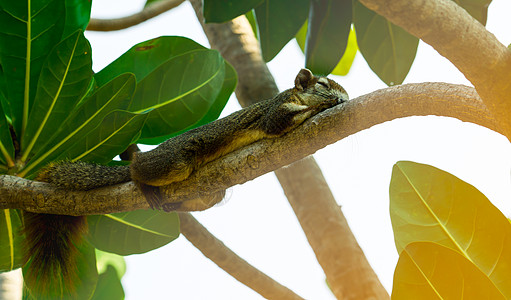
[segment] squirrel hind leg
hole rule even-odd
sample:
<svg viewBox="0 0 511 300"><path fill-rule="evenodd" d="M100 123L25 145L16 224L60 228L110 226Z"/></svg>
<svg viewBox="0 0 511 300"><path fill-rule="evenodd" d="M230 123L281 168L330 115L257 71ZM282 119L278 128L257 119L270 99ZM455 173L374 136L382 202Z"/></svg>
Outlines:
<svg viewBox="0 0 511 300"><path fill-rule="evenodd" d="M225 195L225 190L220 191L209 195L196 197L197 198L180 202L171 203L171 202L162 203L163 198L169 199L169 195L162 195L162 192L158 186L152 186L137 182L137 184L144 195L146 200L149 204L151 209L161 209L166 212L179 211L202 211L210 208L221 201Z"/></svg>
<svg viewBox="0 0 511 300"><path fill-rule="evenodd" d="M151 209L155 210L159 209L163 209L166 211L165 207L162 206L162 198L159 186L154 186L145 184L138 181L134 181L143 194Z"/></svg>
<svg viewBox="0 0 511 300"><path fill-rule="evenodd" d="M194 168L193 158L184 156L178 153L176 155L169 157L168 153L166 153L166 148L170 152L179 146L167 143L162 143L159 147L147 152L141 153L143 152L136 153L132 162L130 170L132 180L145 184L153 186L160 186L167 185L173 182L182 181L189 177L189 175L193 172Z"/></svg>
<svg viewBox="0 0 511 300"><path fill-rule="evenodd" d="M206 196L201 196L197 198L189 200L186 200L182 202L172 203L167 203L163 205L163 209L167 212L174 211L186 212L197 211L203 211L212 207L221 201L225 196L226 190L222 190Z"/></svg>

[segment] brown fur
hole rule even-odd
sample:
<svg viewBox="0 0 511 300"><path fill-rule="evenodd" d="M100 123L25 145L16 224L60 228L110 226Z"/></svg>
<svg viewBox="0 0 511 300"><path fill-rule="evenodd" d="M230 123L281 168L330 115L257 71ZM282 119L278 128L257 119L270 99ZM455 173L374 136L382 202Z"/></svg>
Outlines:
<svg viewBox="0 0 511 300"><path fill-rule="evenodd" d="M153 186L161 186L186 179L193 171L204 164L230 152L264 138L277 137L293 129L309 117L323 110L347 100L348 96L344 89L334 81L324 77L316 77L308 70L302 69L296 77L294 88L286 90L272 99L262 101L236 112L226 117L187 132L166 141L151 151L135 153L131 168L131 179Z"/></svg>
<svg viewBox="0 0 511 300"><path fill-rule="evenodd" d="M63 161L55 163L51 163L44 168L42 170L38 175L37 180L50 183L63 189L72 190L87 190L116 184L126 182L131 180L129 166L106 166L78 161L79 162L72 162Z"/></svg>
<svg viewBox="0 0 511 300"><path fill-rule="evenodd" d="M294 88L286 90L272 99L262 101L234 113L226 117L187 132L166 141L151 151L135 153L131 166L112 167L80 162L73 163L61 162L47 166L39 175L39 180L48 182L65 189L76 190L86 190L133 180L139 185L151 207L167 210L203 210L210 207L223 198L224 193L220 192L207 200L197 199L173 204L161 205L158 186L167 185L173 182L184 180L195 170L206 163L237 149L261 139L281 136L294 128L311 116L325 109L346 101L348 97L343 88L333 81L324 77L316 77L308 70L302 69L296 77ZM86 228L85 218L34 214L26 213L25 230L27 237L27 259L31 269L25 273L26 279L45 291L47 286L51 286L51 291L58 289L60 278L65 278L67 283L72 283L76 275L76 245L81 242L81 234ZM214 203L208 203L212 198Z"/></svg>
<svg viewBox="0 0 511 300"><path fill-rule="evenodd" d="M87 230L86 217L79 217L44 214L39 214L24 212L24 227L23 232L25 235L25 260L28 266L24 270L23 276L28 285L33 289L33 293L37 295L37 299L59 299L66 295L71 296L75 295L74 284L77 279L77 263L76 259L78 254L77 246L84 242L83 237Z"/></svg>

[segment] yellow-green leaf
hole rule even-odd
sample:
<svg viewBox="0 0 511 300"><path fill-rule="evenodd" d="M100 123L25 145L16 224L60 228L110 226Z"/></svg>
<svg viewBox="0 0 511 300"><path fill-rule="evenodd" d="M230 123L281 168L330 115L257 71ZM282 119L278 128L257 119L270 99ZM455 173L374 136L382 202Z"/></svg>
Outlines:
<svg viewBox="0 0 511 300"><path fill-rule="evenodd" d="M0 272L9 271L21 267L24 261L22 255L22 237L19 233L22 226L22 221L18 210L14 210L4 209L0 211Z"/></svg>
<svg viewBox="0 0 511 300"><path fill-rule="evenodd" d="M351 28L348 38L348 42L344 53L340 60L334 69L330 74L344 76L348 74L354 60L355 56L358 51L358 44L357 44L355 31ZM307 20L296 35L295 38L302 52L304 53L307 30Z"/></svg>
<svg viewBox="0 0 511 300"><path fill-rule="evenodd" d="M343 76L347 75L353 63L356 54L358 50L358 45L356 40L356 36L355 32L352 27L349 34L348 43L346 49L341 59L337 65L332 72L333 75L338 75Z"/></svg>
<svg viewBox="0 0 511 300"><path fill-rule="evenodd" d="M346 0L316 0L310 2L307 36L307 41L305 47L305 66L315 74L326 75L330 74L341 58L346 48L352 21L352 1Z"/></svg>
<svg viewBox="0 0 511 300"><path fill-rule="evenodd" d="M488 7L492 0L453 0L454 2L465 9L470 15L476 19L481 23L484 25L486 25L488 11Z"/></svg>
<svg viewBox="0 0 511 300"><path fill-rule="evenodd" d="M468 260L457 252L441 245L429 242L417 242L408 245L401 254L395 271L392 295L392 299L413 299L417 300L446 299L506 299L489 278Z"/></svg>
<svg viewBox="0 0 511 300"><path fill-rule="evenodd" d="M446 172L431 166L407 161L400 161L394 165L390 187L390 212L397 250L401 253L408 244L419 241L430 241L453 249L472 262L485 274L492 280L506 298L511 298L511 226L504 215L497 208L492 205L484 195L471 185Z"/></svg>

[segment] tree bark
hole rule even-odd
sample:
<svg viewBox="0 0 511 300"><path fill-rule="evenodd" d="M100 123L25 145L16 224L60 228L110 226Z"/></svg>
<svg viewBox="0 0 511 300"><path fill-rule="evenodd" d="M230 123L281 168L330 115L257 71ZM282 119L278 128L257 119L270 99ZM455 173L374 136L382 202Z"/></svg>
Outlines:
<svg viewBox="0 0 511 300"><path fill-rule="evenodd" d="M393 23L401 27L430 45L455 65L467 78L474 86L491 113L496 119L504 134L511 140L511 80L511 53L507 47L499 42L494 35L487 31L482 24L473 18L453 1L447 0L360 0L365 6L386 18Z"/></svg>
<svg viewBox="0 0 511 300"><path fill-rule="evenodd" d="M168 201L178 202L213 193L250 180L303 158L328 145L357 132L394 119L412 116L422 116L433 115L451 117L467 122L475 123L500 133L493 117L488 111L473 88L461 85L442 83L421 83L396 86L376 91L354 99L318 114L281 138L273 139L265 139L242 148L207 164L195 172L187 179L162 188L163 192L169 197ZM33 212L75 215L103 214L149 208L145 199L133 182L87 191L71 191L58 189L47 183L33 181L3 174L0 178L0 209L22 209ZM307 144L302 143L307 139Z"/></svg>
<svg viewBox="0 0 511 300"><path fill-rule="evenodd" d="M327 279L330 287L338 299L384 299L389 297L384 289L374 271L370 266L362 250L359 246L330 190L324 187L322 178L315 177L316 172L310 172L311 165L320 171L315 161L309 156L290 165L295 172L299 172L303 174L300 182L281 173L286 169L279 169L275 171L281 182L285 193L297 216L309 242L313 249L321 249L321 251L315 251L317 258L323 269L328 274ZM327 198L331 201L316 201L322 198ZM323 215L326 210L330 212L327 216ZM333 285L331 281L338 283Z"/></svg>

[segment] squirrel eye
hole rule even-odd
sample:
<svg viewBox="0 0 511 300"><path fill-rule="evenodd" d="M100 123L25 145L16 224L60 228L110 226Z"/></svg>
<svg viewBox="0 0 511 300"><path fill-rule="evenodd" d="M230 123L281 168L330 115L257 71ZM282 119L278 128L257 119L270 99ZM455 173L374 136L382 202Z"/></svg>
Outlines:
<svg viewBox="0 0 511 300"><path fill-rule="evenodd" d="M328 83L324 82L320 80L319 81L318 79L317 84L319 84L325 87L325 88L329 88Z"/></svg>

